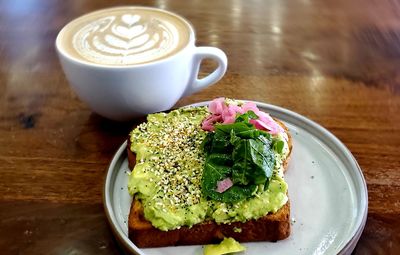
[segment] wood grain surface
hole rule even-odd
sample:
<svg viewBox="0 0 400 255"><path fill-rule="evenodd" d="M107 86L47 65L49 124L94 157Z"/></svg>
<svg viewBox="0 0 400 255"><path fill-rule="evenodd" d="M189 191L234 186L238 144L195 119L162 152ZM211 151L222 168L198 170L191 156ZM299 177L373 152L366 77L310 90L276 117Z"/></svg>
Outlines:
<svg viewBox="0 0 400 255"><path fill-rule="evenodd" d="M135 121L124 123L111 122L93 113L77 97L68 84L59 64L54 46L57 33L68 21L90 11L117 5L146 5L168 9L184 16L196 27L197 45L211 45L223 49L228 55L229 67L225 77L217 84L179 101L178 106L222 96L260 101L288 108L317 122L332 132L351 150L360 165L367 182L369 197L369 210L366 227L353 254L399 254L400 249L400 3L395 0L287 0L261 0L177 1L168 0L150 1L101 1L0 0L0 254L113 254L121 252L108 227L102 204L102 188L107 166L116 150L125 139ZM202 67L202 72L207 74L215 65L207 61Z"/></svg>

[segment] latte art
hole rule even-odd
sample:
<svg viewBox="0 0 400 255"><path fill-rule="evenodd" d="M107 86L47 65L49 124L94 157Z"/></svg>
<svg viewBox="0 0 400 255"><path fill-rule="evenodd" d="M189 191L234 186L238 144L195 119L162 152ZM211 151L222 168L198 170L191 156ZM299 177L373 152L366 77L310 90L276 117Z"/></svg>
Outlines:
<svg viewBox="0 0 400 255"><path fill-rule="evenodd" d="M187 45L191 33L185 21L167 12L156 12L150 9L137 7L127 8L120 7L106 10L84 16L66 27L64 42L66 44L68 39L72 49L70 50L73 56L82 60L94 63L106 65L131 65L147 63L167 57L175 53Z"/></svg>
<svg viewBox="0 0 400 255"><path fill-rule="evenodd" d="M90 61L113 65L136 64L151 61L165 55L170 51L176 48L179 38L179 34L175 26L167 22L155 19L142 17L138 15L132 15L126 14L121 17L116 16L112 16L97 20L85 26L74 35L73 40L73 45L77 52Z"/></svg>

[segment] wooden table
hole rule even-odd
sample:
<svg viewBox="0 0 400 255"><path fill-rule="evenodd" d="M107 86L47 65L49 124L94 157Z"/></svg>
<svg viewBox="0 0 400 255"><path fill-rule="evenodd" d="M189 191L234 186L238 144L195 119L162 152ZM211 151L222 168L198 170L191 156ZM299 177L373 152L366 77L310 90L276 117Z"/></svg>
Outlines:
<svg viewBox="0 0 400 255"><path fill-rule="evenodd" d="M218 84L179 101L178 106L222 96L260 101L281 106L301 114L321 124L339 138L352 152L362 168L368 186L369 208L367 225L353 254L399 254L400 248L400 75L400 4L393 0L328 0L212 1L126 1L126 3L155 6L177 12L191 21L196 29L198 45L211 45L223 49L228 55L229 67L225 76ZM107 224L102 203L102 188L107 166L115 151L125 139L133 123L114 123L92 113L71 90L60 67L54 48L55 37L60 29L70 20L84 13L117 4L110 1L41 1L5 0L0 2L0 254L115 254L120 250ZM203 73L211 70L213 65L207 62L203 67Z"/></svg>

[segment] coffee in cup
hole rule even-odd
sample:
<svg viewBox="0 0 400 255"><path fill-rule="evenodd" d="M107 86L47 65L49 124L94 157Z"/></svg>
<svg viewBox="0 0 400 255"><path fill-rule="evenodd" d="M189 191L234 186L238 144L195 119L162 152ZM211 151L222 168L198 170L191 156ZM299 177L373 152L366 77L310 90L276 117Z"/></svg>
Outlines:
<svg viewBox="0 0 400 255"><path fill-rule="evenodd" d="M90 106L92 110L106 117L117 120L124 120L150 113L169 109L183 96L191 94L218 81L224 75L227 65L226 55L219 48L209 47L196 47L194 30L188 21L173 13L163 10L154 8L133 6L123 6L96 11L85 15L72 21L61 30L56 39L56 46L62 66L69 82L80 98ZM214 59L218 64L217 69L206 77L198 80L198 74L201 61L206 58Z"/></svg>
<svg viewBox="0 0 400 255"><path fill-rule="evenodd" d="M160 11L155 12L152 8L116 8L97 12L78 19L68 25L63 32L63 39L60 45L71 57L84 61L96 64L116 66L134 65L148 63L166 58L177 53L189 43L191 33L190 29L184 21L171 13Z"/></svg>

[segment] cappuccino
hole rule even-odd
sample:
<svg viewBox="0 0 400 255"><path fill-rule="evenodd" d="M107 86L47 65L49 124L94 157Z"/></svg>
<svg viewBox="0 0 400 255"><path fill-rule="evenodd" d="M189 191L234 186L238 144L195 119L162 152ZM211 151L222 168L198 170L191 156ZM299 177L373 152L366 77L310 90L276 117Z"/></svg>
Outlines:
<svg viewBox="0 0 400 255"><path fill-rule="evenodd" d="M214 47L196 47L194 28L184 18L164 10L154 8L129 6L101 10L82 16L67 24L58 34L55 45L62 67L71 87L77 94L82 101L86 102L93 111L105 117L115 120L128 120L151 113L167 110L174 106L179 99L196 92L215 83L222 78L227 68L227 58L224 52ZM201 63L205 59L214 60L217 64L216 69L205 77L198 78Z"/></svg>
<svg viewBox="0 0 400 255"><path fill-rule="evenodd" d="M163 59L173 55L187 46L190 41L194 39L194 33L189 23L184 19L172 13L158 9L143 7L118 7L102 10L87 14L71 22L64 27L57 38L57 43L61 51L72 58L79 61L94 64L110 66L120 66L145 64Z"/></svg>

